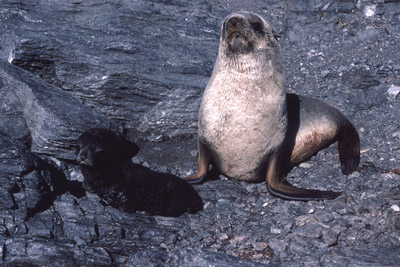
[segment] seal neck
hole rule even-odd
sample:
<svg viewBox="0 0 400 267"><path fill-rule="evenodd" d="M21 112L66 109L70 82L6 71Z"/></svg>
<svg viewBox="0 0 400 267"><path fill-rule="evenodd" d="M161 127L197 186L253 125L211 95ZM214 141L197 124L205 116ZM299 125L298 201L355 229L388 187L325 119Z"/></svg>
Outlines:
<svg viewBox="0 0 400 267"><path fill-rule="evenodd" d="M262 55L251 55L241 55L233 57L218 57L214 67L213 76L223 76L216 79L237 80L246 80L246 85L251 86L257 85L264 88L267 82L269 86L273 85L275 87L284 90L285 86L285 76L283 70L282 64L279 58L269 58Z"/></svg>

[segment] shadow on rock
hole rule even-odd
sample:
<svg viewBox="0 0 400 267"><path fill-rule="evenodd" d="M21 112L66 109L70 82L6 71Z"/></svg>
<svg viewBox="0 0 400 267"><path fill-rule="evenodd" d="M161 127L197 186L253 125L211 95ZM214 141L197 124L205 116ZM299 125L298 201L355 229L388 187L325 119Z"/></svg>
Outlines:
<svg viewBox="0 0 400 267"><path fill-rule="evenodd" d="M178 216L186 212L195 213L203 208L202 200L192 186L185 181L171 174L155 172L138 164L133 164L130 159L138 153L139 147L135 144L118 136L108 129L100 128L92 128L81 135L78 141L79 148L77 152L77 158L84 176L84 181L83 186L90 192L98 194L102 199L104 204L110 205L121 210L131 213L138 211L144 211L150 214L166 216Z"/></svg>
<svg viewBox="0 0 400 267"><path fill-rule="evenodd" d="M1 204L0 209L9 210L24 210L19 217L20 220L27 220L32 217L37 213L47 210L58 196L68 192L77 197L81 197L85 194L79 182L67 180L63 170L52 161L46 158L42 158L31 152L21 143L5 134L0 131L0 143L1 147L0 151L3 156L0 160L0 170L1 178L0 182L3 190L0 197L4 200Z"/></svg>

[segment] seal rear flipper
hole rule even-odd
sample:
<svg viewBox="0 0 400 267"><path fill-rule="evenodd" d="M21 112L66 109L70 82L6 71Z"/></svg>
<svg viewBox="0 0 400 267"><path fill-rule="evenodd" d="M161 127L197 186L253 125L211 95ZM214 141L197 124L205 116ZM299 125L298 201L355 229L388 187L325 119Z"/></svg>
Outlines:
<svg viewBox="0 0 400 267"><path fill-rule="evenodd" d="M340 159L342 172L347 175L350 174L356 170L359 164L360 158L360 141L359 136L355 128L350 121L346 120L342 125L339 131L338 136L338 143L339 157Z"/></svg>
<svg viewBox="0 0 400 267"><path fill-rule="evenodd" d="M287 200L298 200L303 201L316 200L333 199L339 196L341 192L324 191L309 189L305 189L296 187L290 184L286 179L281 172L280 163L280 149L276 149L270 157L268 161L266 178L267 186L268 191L273 195Z"/></svg>
<svg viewBox="0 0 400 267"><path fill-rule="evenodd" d="M185 181L191 184L199 184L204 183L207 179L207 175L205 174L199 176L197 172L195 175L183 178Z"/></svg>
<svg viewBox="0 0 400 267"><path fill-rule="evenodd" d="M278 184L273 187L267 182L267 188L270 193L274 196L279 197L283 199L290 200L306 201L315 200L325 200L334 199L341 195L341 192L325 191L309 189L298 188L289 184L285 178L284 182Z"/></svg>

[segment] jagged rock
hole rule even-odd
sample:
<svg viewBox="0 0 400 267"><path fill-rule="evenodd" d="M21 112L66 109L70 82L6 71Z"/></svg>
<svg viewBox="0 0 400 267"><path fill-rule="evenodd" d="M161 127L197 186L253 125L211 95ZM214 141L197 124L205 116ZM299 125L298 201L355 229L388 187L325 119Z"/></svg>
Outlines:
<svg viewBox="0 0 400 267"><path fill-rule="evenodd" d="M50 85L25 71L6 62L0 62L0 78L2 81L2 90L14 93L13 104L18 101L21 106L13 105L15 112L23 118L29 130L32 142L31 146L31 150L37 153L49 155L63 159L75 159L76 140L83 131L89 128L102 126L117 131L118 129L115 123L96 112L85 106L60 89ZM16 127L18 128L11 132L16 132L21 127L19 122ZM17 121L21 121L21 117L17 117Z"/></svg>
<svg viewBox="0 0 400 267"><path fill-rule="evenodd" d="M45 159L40 158L31 152L22 144L18 141L11 138L0 131L0 182L2 190L0 192L0 210L3 220L1 228L1 232L5 235L13 235L19 231L20 224L29 219L37 213L44 211L50 207L57 196L62 194L70 190L77 195L82 195L82 189L80 193L74 187L76 182L68 181L62 170L54 163Z"/></svg>

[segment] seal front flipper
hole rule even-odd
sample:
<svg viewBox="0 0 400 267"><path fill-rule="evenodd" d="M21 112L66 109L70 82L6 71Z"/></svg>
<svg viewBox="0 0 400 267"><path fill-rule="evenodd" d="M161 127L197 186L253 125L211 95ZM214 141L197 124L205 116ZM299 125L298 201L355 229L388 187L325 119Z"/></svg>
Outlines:
<svg viewBox="0 0 400 267"><path fill-rule="evenodd" d="M193 184L197 184L205 182L207 179L207 175L209 166L211 162L211 153L208 147L207 147L199 141L198 144L199 153L198 158L198 169L196 174L192 176L186 177L183 179L189 183Z"/></svg>
<svg viewBox="0 0 400 267"><path fill-rule="evenodd" d="M315 200L334 199L340 195L341 195L341 192L324 191L309 189L305 189L296 187L290 184L283 175L280 168L280 149L277 149L270 157L268 161L267 168L267 173L266 178L268 191L273 195L287 200L297 200L304 201Z"/></svg>
<svg viewBox="0 0 400 267"><path fill-rule="evenodd" d="M349 120L345 119L342 124L339 131L338 136L338 143L339 157L340 159L342 172L347 175L350 174L356 170L359 164L360 158L360 141L359 136L355 128Z"/></svg>

